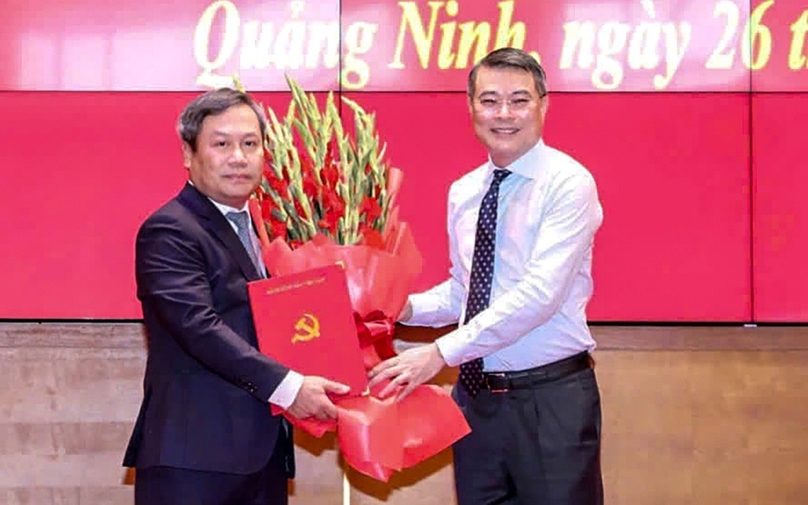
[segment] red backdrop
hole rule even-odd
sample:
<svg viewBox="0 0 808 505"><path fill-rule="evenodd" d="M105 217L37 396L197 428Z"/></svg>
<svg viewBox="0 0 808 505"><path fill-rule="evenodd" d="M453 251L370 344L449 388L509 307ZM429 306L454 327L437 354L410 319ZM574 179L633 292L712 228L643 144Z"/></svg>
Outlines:
<svg viewBox="0 0 808 505"><path fill-rule="evenodd" d="M726 0L708 4L682 1L657 4L656 16L694 17L691 50L668 89L652 92L652 71L630 73L617 93L598 92L590 85L592 69L560 69L560 38L527 36L525 49L550 48L542 53L552 91L545 136L547 143L570 153L590 169L597 180L605 215L595 249L595 294L588 313L592 321L808 322L808 279L799 260L808 253L808 213L800 203L807 178L801 153L803 123L808 114L807 69L787 68L793 38L789 28L805 10L797 0L778 0L762 18L773 37L768 66L752 73L741 66L740 35L731 40L737 50L732 69L705 73L699 59L712 53L729 29ZM178 74L177 82L191 82L183 91L159 75L170 71L176 49L162 57L146 43L139 57L154 62L154 78L164 84L148 87L140 73L131 88L164 90L119 92L122 80L98 78L86 87L72 83L124 71L88 60L89 76L83 76L81 58L50 68L53 62L25 57L45 47L31 42L34 32L68 43L74 30L92 31L86 24L76 29L47 9L34 24L30 2L15 1L1 23L0 47L16 63L0 71L2 181L0 188L0 261L5 266L0 291L0 319L139 319L141 311L134 296L133 243L138 225L148 214L178 191L186 178L174 125L181 108L195 95L193 64ZM390 49L386 58L365 55L377 78L361 90L344 93L376 113L392 164L405 170L406 178L402 192L403 217L411 222L426 261L417 289L442 281L448 268L444 202L450 181L484 161L485 153L472 135L464 92L466 68L435 74L411 64L402 81L389 76ZM396 2L359 2L344 2L344 22L373 18L381 27L377 47L393 46L401 17ZM541 9L523 1L515 4L515 15L538 33L558 28L585 4L570 1L539 16ZM456 21L488 18L495 29L498 5L462 1ZM167 25L184 22L190 34L206 2L199 2L189 13L167 18L167 13L185 9L179 5L160 13ZM314 74L310 89L336 88L338 68ZM266 105L284 111L290 97L283 92L254 93ZM126 15L123 1L109 15L117 22L149 27L148 20ZM614 0L613 5L633 5L623 13L638 23L646 14L632 2ZM751 8L737 3L741 31ZM112 4L73 1L74 10ZM243 18L266 18L259 10L242 9ZM93 33L102 39L118 32L108 26ZM413 46L401 58L418 61ZM416 2L428 22L426 1ZM598 11L592 18L607 19L610 13Z"/></svg>

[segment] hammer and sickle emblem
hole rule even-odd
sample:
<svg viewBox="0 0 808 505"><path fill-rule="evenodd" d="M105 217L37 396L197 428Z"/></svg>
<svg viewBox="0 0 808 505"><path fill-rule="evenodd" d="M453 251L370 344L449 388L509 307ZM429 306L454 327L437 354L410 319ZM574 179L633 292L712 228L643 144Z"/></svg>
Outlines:
<svg viewBox="0 0 808 505"><path fill-rule="evenodd" d="M296 332L293 336L291 341L293 344L297 342L306 342L311 340L320 336L320 324L318 319L313 315L305 312L304 315L296 322L295 327Z"/></svg>

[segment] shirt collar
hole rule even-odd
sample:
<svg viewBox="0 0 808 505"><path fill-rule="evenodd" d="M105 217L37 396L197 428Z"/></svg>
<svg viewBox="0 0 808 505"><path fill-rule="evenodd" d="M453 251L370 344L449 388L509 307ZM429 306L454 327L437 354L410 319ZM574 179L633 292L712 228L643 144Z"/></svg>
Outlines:
<svg viewBox="0 0 808 505"><path fill-rule="evenodd" d="M209 197L210 196L205 195L222 214L226 216L228 212L236 212L247 211L249 216L249 207L247 202L240 208L236 208L219 203ZM188 183L193 186L195 185L189 180Z"/></svg>
<svg viewBox="0 0 808 505"><path fill-rule="evenodd" d="M247 211L249 216L248 204L246 201L242 208L236 208L225 205L217 202L213 200L208 197L209 199L214 205L222 214L226 216L228 212L236 212Z"/></svg>
<svg viewBox="0 0 808 505"><path fill-rule="evenodd" d="M541 165L540 161L543 157L543 153L546 148L542 138L527 152L508 166L502 168L526 178L533 179L538 178L539 172ZM495 166L489 156L489 161L488 166L490 174L496 169L501 168Z"/></svg>

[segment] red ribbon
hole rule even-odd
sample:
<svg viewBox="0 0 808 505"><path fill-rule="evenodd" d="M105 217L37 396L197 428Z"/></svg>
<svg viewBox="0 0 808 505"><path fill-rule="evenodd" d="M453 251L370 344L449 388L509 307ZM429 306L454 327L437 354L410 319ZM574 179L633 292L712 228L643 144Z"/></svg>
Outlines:
<svg viewBox="0 0 808 505"><path fill-rule="evenodd" d="M396 356L392 341L394 330L394 325L391 319L385 316L382 312L377 310L372 312L363 318L359 313L354 313L355 321L361 349L363 354L364 365L367 371L382 361Z"/></svg>

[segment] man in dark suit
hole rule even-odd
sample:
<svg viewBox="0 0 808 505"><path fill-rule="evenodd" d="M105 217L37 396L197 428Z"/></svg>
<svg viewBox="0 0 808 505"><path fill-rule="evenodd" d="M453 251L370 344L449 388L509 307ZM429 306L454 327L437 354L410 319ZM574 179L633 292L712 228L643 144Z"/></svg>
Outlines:
<svg viewBox="0 0 808 505"><path fill-rule="evenodd" d="M299 375L258 351L246 284L263 276L258 243L246 213L248 199L260 183L264 164L263 141L266 124L262 111L247 94L226 88L207 92L186 106L178 125L189 182L177 196L151 215L142 225L136 240L136 280L148 337L148 356L144 381L144 398L123 464L137 469L134 499L138 505L274 505L287 503L287 478L293 476L294 468L291 428L281 417L271 415L269 403L276 404L298 418L315 417L322 420L336 417L336 408L326 393L345 394L349 387L318 377Z"/></svg>

